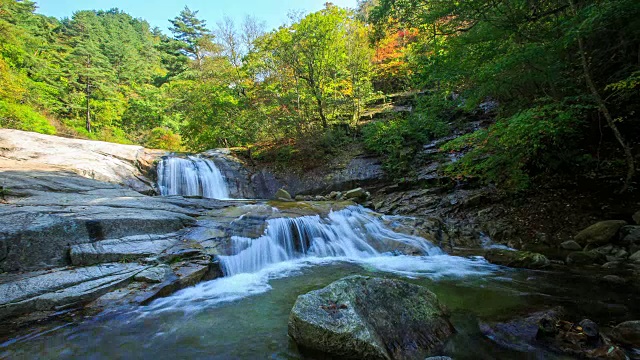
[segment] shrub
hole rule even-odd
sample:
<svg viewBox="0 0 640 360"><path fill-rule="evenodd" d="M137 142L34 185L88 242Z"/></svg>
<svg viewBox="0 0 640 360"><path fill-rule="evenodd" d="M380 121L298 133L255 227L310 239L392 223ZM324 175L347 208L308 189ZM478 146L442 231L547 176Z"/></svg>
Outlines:
<svg viewBox="0 0 640 360"><path fill-rule="evenodd" d="M425 112L420 112L408 117L400 117L384 122L375 122L368 124L363 128L364 142L367 149L383 157L383 167L391 176L398 177L411 171L411 167L416 155L424 144L435 138L446 135L449 131L448 125Z"/></svg>
<svg viewBox="0 0 640 360"><path fill-rule="evenodd" d="M147 138L145 145L150 148L164 149L174 151L182 151L183 149L180 135L174 133L170 130L166 128L161 127L157 127L152 129Z"/></svg>
<svg viewBox="0 0 640 360"><path fill-rule="evenodd" d="M11 128L22 130L37 132L47 134L55 134L56 130L54 126L51 125L45 116L35 110L30 105L12 103L5 100L0 100L0 127Z"/></svg>
<svg viewBox="0 0 640 360"><path fill-rule="evenodd" d="M528 187L531 173L538 171L546 171L558 169L572 160L574 155L570 150L575 143L577 120L580 116L579 109L555 103L540 105L520 112L508 118L502 119L486 129L482 129L458 138L442 146L445 151L468 151L460 160L449 165L444 171L448 174L458 178L479 178L482 182L495 184L507 190L520 190Z"/></svg>

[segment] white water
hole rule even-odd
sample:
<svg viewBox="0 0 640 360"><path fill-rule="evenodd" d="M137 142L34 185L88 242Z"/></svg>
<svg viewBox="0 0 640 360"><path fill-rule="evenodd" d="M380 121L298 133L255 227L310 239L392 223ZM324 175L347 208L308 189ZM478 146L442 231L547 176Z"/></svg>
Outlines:
<svg viewBox="0 0 640 360"><path fill-rule="evenodd" d="M201 196L205 198L220 199L229 199L229 192L224 177L220 171L211 160L193 156L189 156L185 158L171 157L165 157L158 165L157 171L158 179L158 185L161 195L166 196L176 195L187 196Z"/></svg>
<svg viewBox="0 0 640 360"><path fill-rule="evenodd" d="M438 247L421 238L395 232L387 228L369 211L362 207L352 206L342 210L330 212L326 220L317 215L292 218L282 218L270 219L264 235L257 239L238 237L232 237L235 256L220 256L225 276L255 272L269 265L310 256L322 258L329 257L344 257L350 259L363 259L380 256L394 248L407 247L424 255L437 255L443 253Z"/></svg>
<svg viewBox="0 0 640 360"><path fill-rule="evenodd" d="M266 292L271 290L270 280L294 276L307 267L343 262L355 263L370 270L396 274L406 277L425 277L433 279L487 275L498 269L481 258L465 258L446 255L441 249L422 238L395 232L386 227L371 211L359 206L352 206L342 210L331 212L325 219L318 216L306 216L295 218L278 218L269 220L264 235L256 239L233 237L234 255L219 257L226 277L202 283L178 292L172 296L154 301L141 315L147 316L157 312L172 311L198 311L213 306ZM388 250L400 248L422 252L421 256L399 255Z"/></svg>

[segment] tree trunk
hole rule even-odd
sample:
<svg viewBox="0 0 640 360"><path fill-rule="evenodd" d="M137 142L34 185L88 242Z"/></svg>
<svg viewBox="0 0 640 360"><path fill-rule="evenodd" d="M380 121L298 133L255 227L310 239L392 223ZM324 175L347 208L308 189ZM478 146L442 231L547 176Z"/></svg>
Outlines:
<svg viewBox="0 0 640 360"><path fill-rule="evenodd" d="M624 192L628 190L630 183L635 174L635 167L634 158L631 149L624 139L616 125L614 120L607 107L605 102L600 95L592 79L586 54L582 37L578 35L578 42L581 61L586 83L597 104L600 111L604 116L616 139L618 141L624 152L627 165L627 174L621 192ZM577 10L573 0L569 0L574 16L577 16Z"/></svg>
<svg viewBox="0 0 640 360"><path fill-rule="evenodd" d="M90 134L91 130L90 107L90 83L89 78L87 78L86 89L86 129Z"/></svg>
<svg viewBox="0 0 640 360"><path fill-rule="evenodd" d="M319 114L320 116L323 128L326 129L328 128L328 123L326 117L326 116L324 113L324 107L321 96L316 95L316 99L318 107Z"/></svg>

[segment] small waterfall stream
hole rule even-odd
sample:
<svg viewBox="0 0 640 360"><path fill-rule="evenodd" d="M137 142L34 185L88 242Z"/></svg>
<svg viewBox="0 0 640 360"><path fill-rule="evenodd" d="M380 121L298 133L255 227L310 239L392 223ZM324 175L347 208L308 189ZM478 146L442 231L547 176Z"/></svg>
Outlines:
<svg viewBox="0 0 640 360"><path fill-rule="evenodd" d="M195 156L187 156L186 158L172 157L165 157L158 165L157 171L158 177L158 186L162 196L180 195L183 196L201 196L205 198L220 199L229 199L229 191L225 179L220 171L211 160Z"/></svg>
<svg viewBox="0 0 640 360"><path fill-rule="evenodd" d="M367 209L357 206L351 206L342 210L330 212L326 218L322 218L318 215L293 218L278 218L267 220L268 225L264 235L256 239L252 239L236 236L232 237L234 255L220 257L225 275L230 276L243 273L250 273L258 271L269 265L307 257L325 258L330 257L345 257L351 259L363 259L388 255L393 251L417 253L421 255L439 255L443 253L438 247L421 238L394 232L388 228Z"/></svg>

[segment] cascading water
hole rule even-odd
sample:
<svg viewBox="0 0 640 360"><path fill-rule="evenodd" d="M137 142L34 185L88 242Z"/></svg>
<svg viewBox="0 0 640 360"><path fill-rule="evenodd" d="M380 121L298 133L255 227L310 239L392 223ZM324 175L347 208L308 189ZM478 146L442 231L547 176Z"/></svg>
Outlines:
<svg viewBox="0 0 640 360"><path fill-rule="evenodd" d="M229 199L229 194L228 187L222 174L212 160L194 156L189 156L185 158L173 157L165 157L158 165L157 171L158 179L158 186L162 196L178 195L185 196L201 196L205 198L220 199Z"/></svg>
<svg viewBox="0 0 640 360"><path fill-rule="evenodd" d="M317 215L292 218L282 218L270 219L264 235L257 239L251 239L243 237L232 237L234 255L220 257L225 275L230 276L238 274L256 272L269 265L305 257L325 258L330 257L344 257L350 259L363 259L382 256L392 250L402 248L425 255L439 255L443 253L438 247L421 238L395 232L387 228L369 211L362 207L352 206L342 210L330 212L326 220Z"/></svg>

